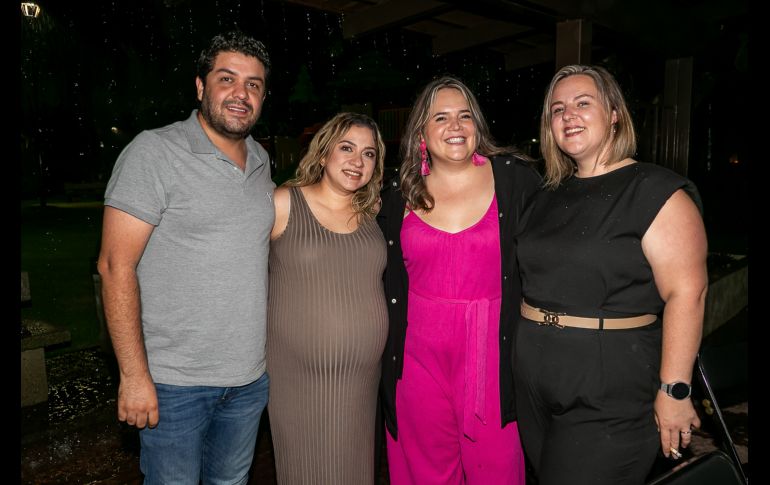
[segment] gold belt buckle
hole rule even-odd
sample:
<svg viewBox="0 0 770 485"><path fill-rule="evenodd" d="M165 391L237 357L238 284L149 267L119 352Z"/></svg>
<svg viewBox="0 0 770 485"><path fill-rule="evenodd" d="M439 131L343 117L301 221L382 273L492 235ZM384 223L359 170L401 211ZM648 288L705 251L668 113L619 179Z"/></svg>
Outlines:
<svg viewBox="0 0 770 485"><path fill-rule="evenodd" d="M555 327L559 329L563 329L564 325L559 324L559 315L566 315L566 313L553 312L541 309L537 309L543 314L543 322L536 322L540 325L551 326Z"/></svg>

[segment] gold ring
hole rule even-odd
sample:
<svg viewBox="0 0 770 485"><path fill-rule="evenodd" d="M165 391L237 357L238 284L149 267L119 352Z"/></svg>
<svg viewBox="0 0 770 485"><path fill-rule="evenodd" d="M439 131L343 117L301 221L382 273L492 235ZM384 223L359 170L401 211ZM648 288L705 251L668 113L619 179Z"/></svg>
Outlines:
<svg viewBox="0 0 770 485"><path fill-rule="evenodd" d="M687 435L691 434L691 431L689 430L683 430L685 431L681 431L679 432L683 435Z"/></svg>

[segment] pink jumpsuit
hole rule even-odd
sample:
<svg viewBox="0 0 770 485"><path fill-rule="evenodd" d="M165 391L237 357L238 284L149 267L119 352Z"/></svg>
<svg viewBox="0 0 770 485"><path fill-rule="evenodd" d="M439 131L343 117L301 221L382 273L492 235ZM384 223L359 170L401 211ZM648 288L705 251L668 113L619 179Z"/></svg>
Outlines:
<svg viewBox="0 0 770 485"><path fill-rule="evenodd" d="M501 429L499 374L499 327L501 296L501 263L497 203L495 197L484 217L474 225L457 233L449 233L431 227L411 211L404 220L401 235L402 250L409 280L408 315L403 374L397 385L396 402L398 442L386 432L391 485L502 484L524 485L524 459L516 423L510 423Z"/></svg>

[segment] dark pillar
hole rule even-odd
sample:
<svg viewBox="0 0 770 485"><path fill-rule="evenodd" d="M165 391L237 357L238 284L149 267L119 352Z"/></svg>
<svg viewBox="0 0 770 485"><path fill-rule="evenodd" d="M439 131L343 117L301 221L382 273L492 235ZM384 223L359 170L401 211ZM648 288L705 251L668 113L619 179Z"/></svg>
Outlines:
<svg viewBox="0 0 770 485"><path fill-rule="evenodd" d="M567 65L574 64L590 64L591 60L592 30L592 25L590 21L580 19L575 20L569 20L557 23L556 42L556 71Z"/></svg>
<svg viewBox="0 0 770 485"><path fill-rule="evenodd" d="M687 176L688 172L692 87L693 59L689 58L672 59L666 60L663 100L663 110L660 133L660 164L675 171L683 176Z"/></svg>

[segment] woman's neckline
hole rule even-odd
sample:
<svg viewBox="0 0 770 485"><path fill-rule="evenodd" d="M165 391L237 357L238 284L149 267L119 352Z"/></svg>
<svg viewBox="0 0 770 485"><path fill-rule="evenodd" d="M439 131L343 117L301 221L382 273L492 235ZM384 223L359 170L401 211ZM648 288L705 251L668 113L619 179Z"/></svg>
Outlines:
<svg viewBox="0 0 770 485"><path fill-rule="evenodd" d="M460 230L456 232L450 232L434 226L430 224L424 220L414 211L410 211L405 218L413 215L423 224L427 226L435 231L448 235L452 236L461 234L474 228L482 223L488 215L490 211L494 205L496 201L496 194L494 194L487 209L481 217L475 222L469 226Z"/></svg>
<svg viewBox="0 0 770 485"><path fill-rule="evenodd" d="M360 221L357 226L353 231L349 232L341 232L335 231L330 229L320 222L320 221L313 211L301 187L296 187L303 202L315 223L321 228L326 231L332 234L343 236L352 235L359 231L362 225Z"/></svg>
<svg viewBox="0 0 770 485"><path fill-rule="evenodd" d="M577 172L571 176L572 180L579 181L584 181L586 182L595 180L615 174L623 171L631 167L637 166L639 162L634 161L627 164L613 169L607 172L595 175L584 177L580 177L576 175Z"/></svg>

